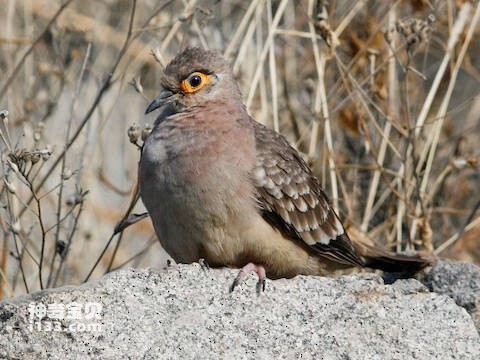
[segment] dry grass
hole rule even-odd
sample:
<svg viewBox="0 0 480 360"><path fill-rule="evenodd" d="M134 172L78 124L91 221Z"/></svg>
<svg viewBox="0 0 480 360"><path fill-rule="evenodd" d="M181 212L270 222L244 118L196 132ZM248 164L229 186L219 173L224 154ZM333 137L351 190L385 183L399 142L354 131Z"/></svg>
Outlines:
<svg viewBox="0 0 480 360"><path fill-rule="evenodd" d="M478 245L479 211L480 72L479 3L463 1L331 1L328 5L312 0L195 1L111 0L62 1L56 0L5 0L0 8L2 27L0 34L0 110L9 110L1 118L2 158L0 227L3 233L0 256L0 298L67 283L78 283L88 275L101 252L106 249L93 276L121 266L163 266L166 257L155 240L148 219L137 223L115 237L110 234L127 209L136 181L138 151L128 138L139 137L154 119L142 115L148 101L157 93L161 69L181 48L193 45L223 50L237 75L250 113L258 120L282 132L311 163L354 238L385 246L398 251L423 251L445 256L451 249L478 263ZM136 205L134 212L142 212L141 204Z"/></svg>

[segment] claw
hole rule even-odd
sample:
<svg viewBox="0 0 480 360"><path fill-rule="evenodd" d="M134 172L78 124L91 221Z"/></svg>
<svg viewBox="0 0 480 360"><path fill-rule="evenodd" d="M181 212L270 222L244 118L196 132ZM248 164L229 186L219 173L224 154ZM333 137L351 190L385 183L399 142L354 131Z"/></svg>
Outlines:
<svg viewBox="0 0 480 360"><path fill-rule="evenodd" d="M200 265L202 270L206 272L207 271L211 268L210 267L206 260L204 258L200 258L198 261L199 265Z"/></svg>
<svg viewBox="0 0 480 360"><path fill-rule="evenodd" d="M237 287L239 285L241 278L238 276L237 276L232 283L229 288L229 291L230 293L234 291L235 287Z"/></svg>
<svg viewBox="0 0 480 360"><path fill-rule="evenodd" d="M264 292L265 291L266 281L265 279L260 279L259 277L258 283L257 281L256 288L257 296L260 296L262 292Z"/></svg>
<svg viewBox="0 0 480 360"><path fill-rule="evenodd" d="M266 273L265 269L262 265L258 265L251 263L246 264L239 272L237 276L229 287L229 292L233 292L234 290L247 275L252 271L256 272L258 276L258 281L256 285L256 289L257 295L260 295L262 291L265 291L266 277Z"/></svg>

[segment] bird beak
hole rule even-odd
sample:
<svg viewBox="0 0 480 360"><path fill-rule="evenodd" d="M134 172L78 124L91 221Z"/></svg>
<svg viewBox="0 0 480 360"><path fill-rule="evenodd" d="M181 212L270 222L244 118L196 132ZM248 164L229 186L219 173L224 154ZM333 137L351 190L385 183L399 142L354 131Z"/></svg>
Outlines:
<svg viewBox="0 0 480 360"><path fill-rule="evenodd" d="M145 114L147 114L167 103L169 98L174 95L174 91L173 93L172 91L167 89L163 89L160 93L148 106L145 112Z"/></svg>

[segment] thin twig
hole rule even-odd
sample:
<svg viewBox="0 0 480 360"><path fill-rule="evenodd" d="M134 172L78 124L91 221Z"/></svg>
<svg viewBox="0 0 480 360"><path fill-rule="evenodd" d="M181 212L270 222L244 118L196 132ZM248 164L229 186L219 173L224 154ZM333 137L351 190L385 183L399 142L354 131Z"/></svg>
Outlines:
<svg viewBox="0 0 480 360"><path fill-rule="evenodd" d="M397 69L395 60L393 56L391 47L388 48L389 53L388 80L389 85L388 87L389 91L388 98L388 116L385 122L378 157L378 165L382 168L385 157L387 147L387 140L390 136L392 125L391 118L396 117L396 99L398 98ZM369 222L373 215L372 209L377 192L381 173L378 168L374 172L366 202L363 219L360 227L361 231L365 232L367 231ZM394 5L389 12L388 25L390 27L394 25L396 21L396 8ZM395 46L394 39L392 39L392 45Z"/></svg>
<svg viewBox="0 0 480 360"><path fill-rule="evenodd" d="M242 19L237 27L235 32L232 37L224 53L224 57L228 59L231 55L236 47L238 42L241 38L250 19L251 18L260 2L260 0L252 0L247 10Z"/></svg>
<svg viewBox="0 0 480 360"><path fill-rule="evenodd" d="M456 233L439 246L434 250L434 255L438 255L446 249L452 245L465 233L480 225L480 216L473 220L475 214L480 207L480 199L475 205L472 210L470 214L465 222L465 224L460 231Z"/></svg>
<svg viewBox="0 0 480 360"><path fill-rule="evenodd" d="M326 91L325 76L325 70L327 59L324 53L320 53L314 25L311 20L309 23L309 29L312 35L312 44L318 78L317 89L317 96L315 97L314 110L315 115L321 113L324 123L324 137L327 147L327 151L326 153L330 178L330 183L332 195L332 201L334 209L338 212L339 208L338 198L339 200L338 187L335 166L335 162L333 156L333 143L329 111ZM319 125L318 118L312 122L312 134L310 139L309 156L312 158L315 154L317 146L319 133ZM310 0L308 4L308 10L309 18L313 20L314 1Z"/></svg>
<svg viewBox="0 0 480 360"><path fill-rule="evenodd" d="M87 123L90 119L101 100L111 85L113 76L114 73L127 50L130 43L131 38L136 5L136 0L132 0L132 7L127 35L124 43L116 58L114 63L110 71L103 82L93 102L81 121L72 137L65 146L63 150L44 175L35 188L36 192L43 186L54 170L62 160L69 148L73 145ZM20 217L26 210L25 208L20 211ZM31 197L27 202L28 205L34 199Z"/></svg>
<svg viewBox="0 0 480 360"><path fill-rule="evenodd" d="M270 28L262 51L253 78L250 83L250 89L247 97L246 104L247 108L250 108L262 71L264 63L272 42L275 34L275 31L282 17L289 0L282 0L278 6Z"/></svg>
<svg viewBox="0 0 480 360"><path fill-rule="evenodd" d="M480 3L478 3L464 42L455 63L450 75L449 85L438 110L436 117L440 120L434 123L433 136L427 137L427 143L425 146L416 168L417 175L423 167L426 159L425 169L423 173L422 180L419 189L419 201L417 201L416 207L417 213L421 206L421 202L425 195L435 155L436 150L440 137L442 127L456 82L458 74L467 50L470 44L478 22L480 18ZM460 35L467 23L470 13L470 3L465 3L459 14L456 22L447 48L447 52L453 51L453 43L456 44ZM414 221L412 225L412 231L414 235L419 221Z"/></svg>
<svg viewBox="0 0 480 360"><path fill-rule="evenodd" d="M123 267L130 262L141 256L149 250L157 241L156 237L154 236L152 236L149 240L147 244L144 249L143 249L131 257L115 267L110 270L111 271L115 271Z"/></svg>
<svg viewBox="0 0 480 360"><path fill-rule="evenodd" d="M54 15L47 24L44 29L33 42L21 58L15 67L6 80L3 86L0 91L0 100L4 96L8 88L17 75L27 58L33 50L41 41L47 33L52 25L58 18L62 13L74 0L67 0L64 4L63 3Z"/></svg>
<svg viewBox="0 0 480 360"><path fill-rule="evenodd" d="M79 96L84 75L91 52L91 43L88 43L84 58L77 82L73 98L70 107L70 116L67 122L67 127L65 135L65 143L68 143L69 138L74 115L74 110ZM61 170L60 172L61 180L59 188L59 192L57 202L57 216L55 238L55 244L59 243L60 232L61 228L60 225L62 221L62 206L64 185L65 181L64 176L66 165L67 153L68 149L64 149L65 153L62 159ZM57 255L56 246L52 247L54 252L52 258L47 283L47 288L50 284L52 279L53 267ZM70 209L65 218L74 209Z"/></svg>

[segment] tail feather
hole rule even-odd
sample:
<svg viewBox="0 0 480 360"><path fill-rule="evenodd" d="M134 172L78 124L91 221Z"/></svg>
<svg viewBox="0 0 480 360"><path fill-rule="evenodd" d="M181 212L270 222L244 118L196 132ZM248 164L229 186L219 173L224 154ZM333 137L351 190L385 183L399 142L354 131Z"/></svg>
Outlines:
<svg viewBox="0 0 480 360"><path fill-rule="evenodd" d="M392 253L378 248L363 244L355 243L354 241L354 246L356 250L362 257L366 267L380 270L391 273L402 273L408 275L412 275L432 264L434 260L433 258L425 257L418 255L413 255L411 256Z"/></svg>

